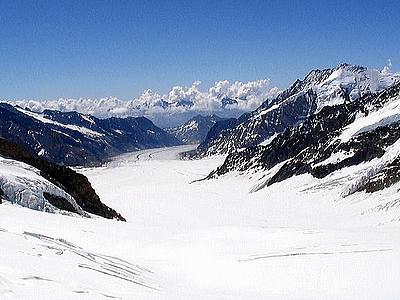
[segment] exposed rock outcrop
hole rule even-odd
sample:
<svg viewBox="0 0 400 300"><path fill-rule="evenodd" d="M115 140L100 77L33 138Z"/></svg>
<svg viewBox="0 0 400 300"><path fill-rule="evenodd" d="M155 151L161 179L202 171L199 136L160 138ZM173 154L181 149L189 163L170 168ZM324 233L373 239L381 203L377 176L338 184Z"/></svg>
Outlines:
<svg viewBox="0 0 400 300"><path fill-rule="evenodd" d="M350 192L362 190L373 192L396 183L400 178L400 151L398 146L400 139L400 115L391 109L392 105L395 109L400 98L400 84L396 84L380 93L370 94L353 101L331 106L326 106L318 113L310 116L299 126L289 127L282 133L276 136L268 145L251 147L229 154L221 166L209 174L208 178L213 178L232 171L245 172L253 171L268 170L277 165L282 164L278 169L269 179L265 186L282 181L295 175L309 173L318 178L323 178L335 171L347 167L376 160L376 166L371 168L361 180ZM352 132L347 138L341 136L346 130ZM380 109L386 109L383 114ZM374 116L368 120L368 116Z"/></svg>
<svg viewBox="0 0 400 300"><path fill-rule="evenodd" d="M76 202L84 211L110 219L125 220L119 213L103 204L88 180L84 175L78 173L67 167L54 164L33 156L27 151L18 145L2 138L0 138L0 153L2 156L26 163L40 170L40 174L45 178L63 190L74 198ZM55 203L55 206L68 211L76 210L64 202L69 202L61 199L59 197L44 195L51 202Z"/></svg>
<svg viewBox="0 0 400 300"><path fill-rule="evenodd" d="M213 133L208 135L204 142L199 145L196 156L202 156L218 154L228 154L239 149L260 145L276 134L282 133L287 127L295 127L301 124L312 115L321 111L324 107L338 105L356 101L362 97L382 91L391 86L400 79L399 74L389 74L376 70L372 70L359 66L342 64L334 68L322 70L313 70L302 80L298 80L274 99L265 101L259 108L252 112L243 115L239 118L222 124L217 124L211 129Z"/></svg>

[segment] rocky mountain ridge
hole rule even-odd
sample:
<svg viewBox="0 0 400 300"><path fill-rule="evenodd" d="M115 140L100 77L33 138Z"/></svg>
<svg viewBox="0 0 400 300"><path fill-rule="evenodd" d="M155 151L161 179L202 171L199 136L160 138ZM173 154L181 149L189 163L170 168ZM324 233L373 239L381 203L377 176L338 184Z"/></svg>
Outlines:
<svg viewBox="0 0 400 300"><path fill-rule="evenodd" d="M61 165L95 165L106 161L112 156L126 152L149 148L180 145L180 141L154 125L151 121L143 117L137 118L115 118L101 119L75 112L63 112L47 110L41 113L37 113L4 103L0 103L0 136L21 146L28 150L30 154Z"/></svg>
<svg viewBox="0 0 400 300"><path fill-rule="evenodd" d="M163 129L170 134L174 136L186 144L198 144L204 140L207 136L207 134L212 127L218 122L224 120L216 115L212 115L206 116L198 115L187 121L187 122L180 126L169 128Z"/></svg>
<svg viewBox="0 0 400 300"><path fill-rule="evenodd" d="M221 166L209 174L209 179L218 177L228 173L235 172L246 174L253 173L266 174L258 188L262 188L284 180L293 176L308 173L317 178L324 178L336 171L351 166L359 166L359 170L356 176L343 188L343 197L359 191L372 192L386 188L400 180L400 82L392 86L380 92L367 94L354 100L330 106L325 106L318 112L310 116L298 126L290 126L270 140L266 145L259 145L232 152Z"/></svg>
<svg viewBox="0 0 400 300"><path fill-rule="evenodd" d="M255 111L243 115L239 118L231 120L222 124L217 124L210 131L204 142L199 145L196 156L204 156L218 154L227 154L236 150L261 144L276 134L283 132L287 127L296 126L304 122L307 118L320 111L326 106L331 106L355 101L361 97L381 91L393 85L400 78L400 74L393 74L387 71L371 70L363 67L346 64L342 64L334 68L322 70L313 70L302 80L298 80L290 87L278 95L275 99L266 101Z"/></svg>

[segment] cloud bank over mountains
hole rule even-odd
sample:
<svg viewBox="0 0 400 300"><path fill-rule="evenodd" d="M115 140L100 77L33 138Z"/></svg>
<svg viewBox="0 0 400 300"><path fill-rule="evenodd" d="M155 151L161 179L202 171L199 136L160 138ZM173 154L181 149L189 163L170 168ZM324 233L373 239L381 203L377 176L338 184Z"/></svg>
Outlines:
<svg viewBox="0 0 400 300"><path fill-rule="evenodd" d="M143 92L137 99L129 100L122 100L115 97L110 97L98 99L65 99L63 98L55 100L21 100L9 101L8 103L21 106L36 112L40 112L46 109L64 111L74 111L95 116L99 118L118 117L127 117L131 116L135 117L144 116L150 119L157 125L161 127L165 127L174 126L182 124L195 115L200 114L206 115L211 114L217 114L222 117L236 117L245 112L253 110L259 106L264 100L274 98L279 92L277 87L270 88L270 79L264 79L245 83L237 81L232 84L226 80L217 82L205 92L199 90L200 81L196 81L188 88L177 86L173 87L167 94L161 95L149 89Z"/></svg>

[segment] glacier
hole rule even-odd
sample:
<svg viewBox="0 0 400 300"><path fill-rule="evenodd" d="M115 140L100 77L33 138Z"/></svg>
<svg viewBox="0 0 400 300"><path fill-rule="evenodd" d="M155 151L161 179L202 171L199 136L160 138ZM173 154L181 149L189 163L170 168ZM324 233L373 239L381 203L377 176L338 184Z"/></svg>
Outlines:
<svg viewBox="0 0 400 300"><path fill-rule="evenodd" d="M49 297L53 299L192 299L197 300L232 299L239 300L264 299L309 300L326 299L397 299L400 295L400 253L398 195L399 183L377 193L358 192L342 199L340 193L351 178L364 170L365 165L354 166L340 170L323 179L317 179L308 174L293 177L257 191L249 192L262 178L261 174L229 174L217 180L197 181L223 162L224 156L211 157L200 160L179 160L179 152L191 150L193 146L138 151L116 157L108 165L78 170L87 176L102 199L126 216L127 223L99 218L82 218L50 214L22 208L5 201L0 207L0 298L34 300Z"/></svg>
<svg viewBox="0 0 400 300"><path fill-rule="evenodd" d="M50 203L46 198L44 194L47 193L58 197L62 197L72 205L76 213L83 216L88 216L70 195L46 179L41 176L39 170L27 164L0 156L0 188L3 192L3 198L11 202L31 209L45 211L54 213L59 212L65 213Z"/></svg>

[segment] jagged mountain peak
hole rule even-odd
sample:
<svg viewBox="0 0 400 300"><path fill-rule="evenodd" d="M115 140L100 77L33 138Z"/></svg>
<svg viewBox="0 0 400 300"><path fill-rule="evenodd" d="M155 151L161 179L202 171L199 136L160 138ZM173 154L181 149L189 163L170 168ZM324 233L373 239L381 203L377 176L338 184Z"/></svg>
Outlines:
<svg viewBox="0 0 400 300"><path fill-rule="evenodd" d="M346 100L352 100L366 94L378 92L392 85L396 82L400 80L400 74L396 73L392 73L375 69L369 69L365 67L346 63L342 63L336 67L322 70L316 69L309 72L303 80L297 79L287 90L283 91L274 99L265 102L255 111L260 111L264 109L280 103L291 97L296 97L303 93L308 93L311 89L317 96L317 108L318 112L324 105L334 105L342 103Z"/></svg>
<svg viewBox="0 0 400 300"><path fill-rule="evenodd" d="M304 91L310 88L315 85L321 84L323 82L327 79L335 72L345 71L354 72L359 72L366 71L367 68L358 65L354 65L346 63L343 63L333 68L317 69L311 70L305 77L303 80L298 79L289 87L287 91L298 92Z"/></svg>
<svg viewBox="0 0 400 300"><path fill-rule="evenodd" d="M261 183L257 185L256 190L300 174L308 173L321 180L336 171L352 166L354 171L346 171L351 175L343 183L342 196L347 196L358 191L372 192L386 188L400 181L400 116L399 112L400 102L400 82L378 93L366 95L352 102L348 102L332 106L326 106L318 112L310 116L299 126L289 126L281 133L275 136L268 144L249 147L240 151L235 151L228 155L224 163L207 178L211 178L234 171L249 173L259 172L263 174Z"/></svg>
<svg viewBox="0 0 400 300"><path fill-rule="evenodd" d="M313 70L302 80L298 80L272 100L266 100L261 106L251 113L243 115L234 122L230 122L229 126L218 126L213 130L213 134L198 147L198 156L229 153L238 149L258 145L277 133L283 132L288 126L297 126L310 116L320 111L326 106L332 106L354 101L364 96L382 91L400 81L400 74L366 68L361 66L346 64L341 64L333 68L321 70Z"/></svg>
<svg viewBox="0 0 400 300"><path fill-rule="evenodd" d="M333 70L344 69L345 69L356 72L364 71L368 69L369 68L360 65L347 63L342 63L337 66L333 68Z"/></svg>
<svg viewBox="0 0 400 300"><path fill-rule="evenodd" d="M326 105L334 105L342 103L346 101L353 101L367 94L379 92L391 86L400 80L400 74L387 73L376 69L369 69L359 66L346 64L342 64L332 70L331 74L319 84L315 85L313 88L314 92L318 95L317 110L318 111Z"/></svg>
<svg viewBox="0 0 400 300"><path fill-rule="evenodd" d="M223 119L216 115L209 115L205 116L198 114L190 119L185 123L183 125L171 128L166 128L165 130L172 135L186 144L197 144L203 141L206 137L209 131L217 122Z"/></svg>

